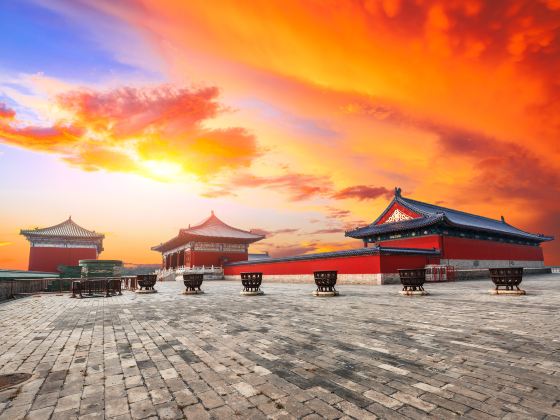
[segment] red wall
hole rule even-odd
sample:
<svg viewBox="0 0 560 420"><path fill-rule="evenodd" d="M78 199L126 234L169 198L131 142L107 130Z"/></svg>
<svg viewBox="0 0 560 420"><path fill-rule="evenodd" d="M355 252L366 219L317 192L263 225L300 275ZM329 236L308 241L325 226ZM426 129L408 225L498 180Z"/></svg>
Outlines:
<svg viewBox="0 0 560 420"><path fill-rule="evenodd" d="M428 264L439 264L440 258L435 256L415 255L406 256L400 255L381 255L381 273L397 273L399 269L405 269L424 268Z"/></svg>
<svg viewBox="0 0 560 420"><path fill-rule="evenodd" d="M213 252L197 251L193 251L191 255L191 266L203 266L201 265L209 266L213 265L216 266L221 266L223 263L223 259L227 258L228 262L248 261L248 254L243 252Z"/></svg>
<svg viewBox="0 0 560 420"><path fill-rule="evenodd" d="M481 240L443 236L442 258L449 259L493 260L510 260L541 261L544 259L543 252L541 247L525 245L511 244L485 240Z"/></svg>
<svg viewBox="0 0 560 420"><path fill-rule="evenodd" d="M391 247L410 248L433 249L431 248L441 249L441 235L429 235L425 236L412 237L392 240L379 241L381 242L377 243L382 246Z"/></svg>
<svg viewBox="0 0 560 420"><path fill-rule="evenodd" d="M423 268L427 262L427 256L391 255L368 255L304 260L271 262L267 263L259 263L236 266L228 266L224 267L224 275L237 275L242 272L253 271L263 272L266 275L290 275L311 274L315 271L324 270L337 270L339 274L365 274L388 273L396 273L398 268Z"/></svg>
<svg viewBox="0 0 560 420"><path fill-rule="evenodd" d="M97 259L97 250L94 248L65 248L43 247L30 247L29 268L30 271L58 272L58 265L78 265L79 260L84 259Z"/></svg>
<svg viewBox="0 0 560 420"><path fill-rule="evenodd" d="M512 260L539 261L543 260L543 252L541 247L504 243L495 241L483 240L437 235L419 236L419 237L380 241L378 245L389 247L407 247L416 248L439 249L443 252L441 258L448 259L487 260Z"/></svg>

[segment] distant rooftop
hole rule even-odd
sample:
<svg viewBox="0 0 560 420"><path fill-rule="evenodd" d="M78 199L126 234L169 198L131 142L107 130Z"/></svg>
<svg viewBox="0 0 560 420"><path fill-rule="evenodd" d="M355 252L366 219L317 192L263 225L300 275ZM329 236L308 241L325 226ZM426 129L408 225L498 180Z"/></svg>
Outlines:
<svg viewBox="0 0 560 420"><path fill-rule="evenodd" d="M177 236L166 242L151 248L153 250L161 252L171 249L184 244L190 241L214 239L221 240L231 240L242 243L252 243L263 239L264 235L254 233L233 227L225 223L216 216L212 210L210 216L203 221L196 225L181 229Z"/></svg>
<svg viewBox="0 0 560 420"><path fill-rule="evenodd" d="M56 225L44 228L40 228L21 230L20 234L29 238L50 237L84 238L97 239L103 239L105 235L85 229L77 224L69 217L68 219Z"/></svg>
<svg viewBox="0 0 560 420"><path fill-rule="evenodd" d="M402 197L400 188L396 188L394 198L382 214L370 225L346 232L346 236L360 238L377 234L410 230L442 223L446 225L470 230L481 231L539 242L550 241L554 237L526 232L507 223L504 218L498 220L436 205ZM420 217L410 217L394 222L379 223L391 209L396 202Z"/></svg>

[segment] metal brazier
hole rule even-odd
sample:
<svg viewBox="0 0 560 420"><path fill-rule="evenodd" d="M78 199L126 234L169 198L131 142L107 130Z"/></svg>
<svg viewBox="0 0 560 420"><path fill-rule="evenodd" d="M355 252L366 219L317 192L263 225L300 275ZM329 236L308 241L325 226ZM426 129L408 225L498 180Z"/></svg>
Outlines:
<svg viewBox="0 0 560 420"><path fill-rule="evenodd" d="M138 286L139 286L141 291L143 289L148 290L155 290L154 288L156 281L157 277L156 274L138 274L137 277Z"/></svg>
<svg viewBox="0 0 560 420"><path fill-rule="evenodd" d="M403 286L403 291L405 292L424 291L423 286L426 280L426 269L422 268L417 269L400 269L398 270L401 283Z"/></svg>
<svg viewBox="0 0 560 420"><path fill-rule="evenodd" d="M201 286L203 282L204 276L202 273L189 273L187 274L183 274L183 278L184 284L186 288L186 292L201 292Z"/></svg>
<svg viewBox="0 0 560 420"><path fill-rule="evenodd" d="M495 290L499 290L500 287L513 291L515 286L515 290L520 291L519 285L522 281L523 271L523 267L510 267L506 268L489 268L491 279L495 286Z"/></svg>
<svg viewBox="0 0 560 420"><path fill-rule="evenodd" d="M335 287L337 280L337 271L327 271L314 271L314 280L317 287L316 292L323 293L336 293Z"/></svg>
<svg viewBox="0 0 560 420"><path fill-rule="evenodd" d="M263 272L242 272L240 274L243 287L244 287L243 292L252 292L257 293L260 291L260 287L262 282Z"/></svg>

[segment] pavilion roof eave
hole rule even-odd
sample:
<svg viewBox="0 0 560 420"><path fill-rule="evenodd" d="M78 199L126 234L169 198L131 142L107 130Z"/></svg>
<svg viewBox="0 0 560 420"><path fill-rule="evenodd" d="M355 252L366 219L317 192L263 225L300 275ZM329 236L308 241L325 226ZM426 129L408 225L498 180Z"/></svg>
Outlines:
<svg viewBox="0 0 560 420"><path fill-rule="evenodd" d="M207 242L212 241L216 242L221 241L232 243L250 244L259 241L265 237L259 234L256 238L245 238L225 237L211 236L197 235L189 233L182 233L168 241L159 245L151 247L151 250L158 252L165 252L170 250L187 244L191 242Z"/></svg>
<svg viewBox="0 0 560 420"><path fill-rule="evenodd" d="M506 232L498 230L483 228L470 225L464 225L459 223L453 222L446 218L445 223L450 226L476 231L495 234L499 236L512 237L536 241L541 242L545 242L549 241L554 240L553 236L538 235L527 232L522 231L516 228L514 229L519 230L519 233L515 232Z"/></svg>
<svg viewBox="0 0 560 420"><path fill-rule="evenodd" d="M442 221L445 216L441 215L419 218L417 218L398 222L381 224L376 226L375 222L367 226L360 228L345 232L345 236L360 239L373 235L401 231L407 231L429 226L436 224Z"/></svg>
<svg viewBox="0 0 560 420"><path fill-rule="evenodd" d="M26 229L20 230L20 234L29 239L56 238L70 240L74 239L87 240L101 240L105 238L105 235L97 232L86 229L78 225L69 217L68 219L56 225L44 228Z"/></svg>
<svg viewBox="0 0 560 420"><path fill-rule="evenodd" d="M368 226L351 231L345 232L345 236L360 239L374 235L403 231L409 231L438 224L443 224L447 226L476 231L494 234L499 236L512 237L539 242L543 242L555 239L549 236L537 235L522 231L516 232L508 232L458 223L451 221L445 214L440 214L435 216L429 216L405 221L379 225L372 224Z"/></svg>
<svg viewBox="0 0 560 420"><path fill-rule="evenodd" d="M31 230L28 234L27 231L21 230L20 234L30 239L39 239L48 240L52 239L69 240L85 241L89 241L93 242L98 241L105 239L105 235L101 234L94 236L73 236L57 235L35 234Z"/></svg>

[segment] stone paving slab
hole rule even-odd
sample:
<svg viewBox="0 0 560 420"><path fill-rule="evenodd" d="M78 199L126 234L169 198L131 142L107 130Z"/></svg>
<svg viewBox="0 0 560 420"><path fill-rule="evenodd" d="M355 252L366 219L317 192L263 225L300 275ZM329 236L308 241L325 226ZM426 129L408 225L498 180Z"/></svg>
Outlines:
<svg viewBox="0 0 560 420"><path fill-rule="evenodd" d="M241 285L237 282L205 281L203 295L182 295L182 283L158 283L158 294L140 295L129 292L110 298L71 299L67 296L45 295L14 300L0 305L0 373L32 372L33 378L19 386L0 391L0 419L180 419L239 418L258 419L323 418L390 419L415 418L560 418L560 275L529 277L522 282L527 296L498 296L489 294L490 281L427 284L431 296L400 296L398 286L339 286L340 296L332 298L312 297L312 284L263 284L264 296L240 296Z"/></svg>

